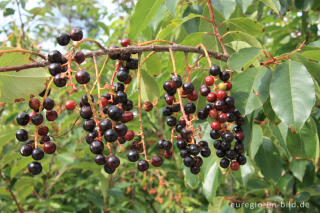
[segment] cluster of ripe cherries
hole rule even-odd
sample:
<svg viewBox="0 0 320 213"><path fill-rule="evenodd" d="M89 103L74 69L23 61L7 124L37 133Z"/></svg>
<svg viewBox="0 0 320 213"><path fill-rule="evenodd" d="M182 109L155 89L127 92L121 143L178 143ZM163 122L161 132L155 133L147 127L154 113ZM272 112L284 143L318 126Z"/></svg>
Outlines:
<svg viewBox="0 0 320 213"><path fill-rule="evenodd" d="M31 156L36 161L32 162L28 165L28 169L30 173L35 174L39 174L42 170L42 166L40 162L37 162L44 157L44 154L53 154L56 150L56 143L52 142L50 137L48 134L50 129L45 125L43 124L44 118L41 111L44 109L46 110L46 121L53 121L57 119L58 113L53 109L55 105L54 100L47 98L41 103L39 99L35 98L31 98L29 102L29 107L33 110L30 114L23 112L19 113L16 119L17 123L22 126L27 126L28 124L32 124L36 126L36 130L39 137L36 140L40 140L35 142L36 138L28 140L30 135L28 131L24 129L20 129L16 131L16 138L21 142L26 143L20 147L20 154L23 156Z"/></svg>
<svg viewBox="0 0 320 213"><path fill-rule="evenodd" d="M230 167L233 170L238 170L240 166L246 163L246 159L242 154L244 151L243 143L244 135L241 126L245 120L234 106L234 99L230 96L228 96L226 91L228 91L232 88L232 84L228 81L230 77L229 73L225 71L221 71L219 66L212 66L209 71L209 75L204 80L205 84L200 87L200 95L205 96L208 102L204 109L198 111L197 116L198 120L206 120L209 116L212 120L211 125L212 129L210 133L211 138L215 140L213 144L217 150L216 155L221 158L220 166L224 168ZM162 86L166 92L164 98L167 105L163 110L163 115L168 116L166 121L167 125L175 129L178 134L176 144L182 158L185 166L190 168L191 173L198 174L203 161L201 157L210 157L211 151L207 141L196 141L195 132L192 121L195 120L194 115L196 112L196 106L193 102L199 98L198 93L191 82L187 82L183 83L180 75L173 75L170 80L166 81ZM189 100L183 106L183 115L178 119L178 112L182 111L181 107L175 96L177 91L181 97ZM169 150L172 145L169 141L160 140L157 145L161 149ZM233 133L228 130L232 124L234 126ZM234 139L237 141L232 145ZM183 89L179 92L179 88ZM212 89L216 92L211 91Z"/></svg>
<svg viewBox="0 0 320 213"><path fill-rule="evenodd" d="M87 132L86 141L90 146L90 151L96 155L94 159L96 164L104 166L105 173L112 174L120 164L120 159L112 153L112 147L120 146L128 141L132 141L129 147L128 160L132 162L137 162L138 171L145 171L150 167L147 159L140 159L142 148L141 136L135 137L134 131L128 129L126 123L133 120L134 116L131 111L134 107L133 102L127 98L126 90L132 79L130 71L138 68L138 60L131 57L131 53L122 53L120 54L109 54L110 59L117 60L115 73L118 81L109 86L107 91L97 101L88 91L81 97L79 113L83 120L83 129ZM212 66L210 70L210 74L205 80L205 84L200 87L200 94L206 97L209 102L204 109L197 113L198 119L214 119L211 124L212 130L210 134L211 138L215 139L214 146L217 150L216 155L223 158L220 163L221 167L226 168L230 165L231 169L236 170L247 161L242 154L244 150L242 142L244 137L241 127L244 121L239 111L235 109L233 98L225 93L233 87L228 81L230 77L229 73L220 71L219 66ZM201 157L208 157L212 154L207 141L196 142L192 122L195 118L196 106L192 102L198 99L198 93L191 82L182 82L180 75L174 75L162 85L166 92L165 99L167 105L163 110L163 115L168 116L166 123L178 132L176 144L179 150L185 166L190 167L190 171L194 174L198 174L203 161ZM37 126L37 131L40 149L35 140L30 140L21 147L20 153L24 156L32 156L35 161L43 158L44 153L51 154L55 152L57 146L51 140L48 127L43 125L42 109L46 109L46 117L48 121L56 120L58 113L53 110L54 101L47 97L51 90L47 93L38 94L45 97L42 103L37 98L32 98L29 103L30 108L35 111L30 114L20 113L17 118L17 123L23 126L31 123ZM71 72L66 72L71 68L67 59L58 50L53 50L48 55L49 64L48 68L54 83L58 87L66 86L68 78ZM72 30L70 34L62 33L57 38L58 44L65 46L69 44L70 40L81 41L83 37L83 31L77 28ZM160 139L157 146L163 151L164 158L170 158L173 152L172 142ZM76 82L84 86L90 82L90 74L84 70L80 70L75 73ZM40 162L34 161L27 167L32 174L38 174L43 170ZM28 140L28 131L21 129L16 132L16 139L24 142ZM79 64L85 61L85 54L79 50L73 55L73 60ZM163 164L163 159L155 154L150 161L153 166L158 167ZM176 102L175 94L181 90L181 97L190 100L183 106ZM68 111L76 109L76 103L71 100L66 102L65 107ZM142 108L148 112L152 110L153 106L152 102L145 102ZM130 39L124 39L121 44L124 48L131 44ZM238 125L233 128L233 133L228 130L234 121ZM180 110L185 115L177 119ZM104 153L106 146L109 150L109 156ZM232 149L231 143L235 138L236 142ZM213 84L216 92L210 92ZM218 75L221 82L217 87ZM118 48L116 45L109 48Z"/></svg>

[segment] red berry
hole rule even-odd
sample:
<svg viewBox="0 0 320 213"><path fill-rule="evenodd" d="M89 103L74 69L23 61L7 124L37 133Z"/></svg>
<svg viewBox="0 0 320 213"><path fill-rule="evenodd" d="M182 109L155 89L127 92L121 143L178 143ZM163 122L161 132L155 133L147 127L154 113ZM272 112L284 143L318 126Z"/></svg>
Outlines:
<svg viewBox="0 0 320 213"><path fill-rule="evenodd" d="M244 135L243 132L239 132L235 134L235 138L240 141L242 141L244 139Z"/></svg>
<svg viewBox="0 0 320 213"><path fill-rule="evenodd" d="M221 125L219 121L214 121L212 122L211 123L211 127L213 130L217 130L217 131L221 129Z"/></svg>
<svg viewBox="0 0 320 213"><path fill-rule="evenodd" d="M172 105L174 102L174 96L166 95L165 98L165 100L168 105Z"/></svg>
<svg viewBox="0 0 320 213"><path fill-rule="evenodd" d="M124 137L125 140L129 141L133 139L135 135L134 131L130 130L128 130Z"/></svg>
<svg viewBox="0 0 320 213"><path fill-rule="evenodd" d="M230 167L233 171L237 171L240 167L240 164L236 161L232 161L230 165Z"/></svg>
<svg viewBox="0 0 320 213"><path fill-rule="evenodd" d="M30 113L29 114L30 120L32 120L32 118L36 113L37 112L32 112Z"/></svg>
<svg viewBox="0 0 320 213"><path fill-rule="evenodd" d="M230 82L226 82L226 90L231 90L232 88L232 84Z"/></svg>
<svg viewBox="0 0 320 213"><path fill-rule="evenodd" d="M170 158L172 156L172 152L170 150L166 150L163 154L164 157L166 158Z"/></svg>
<svg viewBox="0 0 320 213"><path fill-rule="evenodd" d="M71 110L71 111L75 109L76 105L76 104L73 100L69 100L65 103L65 107L67 110Z"/></svg>
<svg viewBox="0 0 320 213"><path fill-rule="evenodd" d="M190 101L194 101L198 99L198 95L197 91L193 90L191 94L188 94L188 98Z"/></svg>
<svg viewBox="0 0 320 213"><path fill-rule="evenodd" d="M48 141L49 142L45 142L43 145L43 151L48 154L53 154L55 152L56 148L56 144L52 142Z"/></svg>
<svg viewBox="0 0 320 213"><path fill-rule="evenodd" d="M217 110L215 109L213 109L209 111L209 117L212 119L216 119L218 114Z"/></svg>
<svg viewBox="0 0 320 213"><path fill-rule="evenodd" d="M49 128L47 126L43 126L38 129L38 134L41 136L47 135L49 131Z"/></svg>
<svg viewBox="0 0 320 213"><path fill-rule="evenodd" d="M103 107L106 107L108 104L109 103L107 98L103 97L101 97L101 100L100 100Z"/></svg>
<svg viewBox="0 0 320 213"><path fill-rule="evenodd" d="M212 102L214 102L216 100L217 96L215 93L211 92L207 95L207 101Z"/></svg>
<svg viewBox="0 0 320 213"><path fill-rule="evenodd" d="M148 112L152 110L153 108L153 104L150 102L145 102L142 107L144 110Z"/></svg>
<svg viewBox="0 0 320 213"><path fill-rule="evenodd" d="M205 84L208 86L212 86L213 85L215 80L214 76L207 76L205 79Z"/></svg>
<svg viewBox="0 0 320 213"><path fill-rule="evenodd" d="M56 119L58 116L57 112L53 110L51 111L47 111L46 113L46 117L48 121L52 121L56 120Z"/></svg>
<svg viewBox="0 0 320 213"><path fill-rule="evenodd" d="M132 112L129 112L127 111L123 113L122 118L124 119L122 119L124 123L125 121L125 123L130 121L133 120L133 116L134 117Z"/></svg>
<svg viewBox="0 0 320 213"><path fill-rule="evenodd" d="M217 99L219 100L223 100L226 96L226 92L224 90L221 90L217 91Z"/></svg>
<svg viewBox="0 0 320 213"><path fill-rule="evenodd" d="M121 42L121 46L123 47L126 47L130 45L131 43L130 39L126 38L127 39L123 39Z"/></svg>
<svg viewBox="0 0 320 213"><path fill-rule="evenodd" d="M219 113L218 119L220 123L223 123L227 121L228 119L228 117L226 113L221 113L220 115Z"/></svg>
<svg viewBox="0 0 320 213"><path fill-rule="evenodd" d="M31 98L33 99L30 99L29 103L29 107L35 111L38 111L40 107L40 103L41 104L39 100L35 98Z"/></svg>
<svg viewBox="0 0 320 213"><path fill-rule="evenodd" d="M157 156L153 156L151 159L151 161L152 165L156 167L160 167L162 165L163 161L161 157Z"/></svg>

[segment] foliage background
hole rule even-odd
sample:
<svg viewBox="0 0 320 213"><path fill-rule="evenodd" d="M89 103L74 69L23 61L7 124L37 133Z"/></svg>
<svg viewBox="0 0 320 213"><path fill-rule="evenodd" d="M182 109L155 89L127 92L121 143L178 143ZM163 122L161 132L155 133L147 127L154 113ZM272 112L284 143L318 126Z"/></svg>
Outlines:
<svg viewBox="0 0 320 213"><path fill-rule="evenodd" d="M213 60L223 68L229 67L234 71L233 84L233 93L240 111L246 115L245 131L246 135L245 143L248 163L237 172L226 172L220 169L212 146L213 155L205 161L199 178L190 174L184 167L177 153L159 169L152 169L144 174L137 172L135 164L128 163L125 153L120 153L121 165L115 174L109 177L94 161L87 144L83 142L84 134L80 123L66 135L54 138L58 145L57 153L41 161L44 168L42 175L30 176L25 169L31 159L23 158L17 153L21 145L15 139L15 131L18 127L15 122L16 115L21 111L28 111L27 103L9 104L15 97L12 88L25 90L28 94L42 91L41 82L46 76L43 69L27 72L32 81L22 84L25 73L0 74L0 99L8 104L1 103L0 146L0 212L18 212L17 203L27 212L101 212L109 210L113 212L275 212L319 212L320 207L319 164L319 132L320 32L319 14L320 2L316 0L293 1L289 0L212 0L217 23L221 24L220 33L225 35L223 40L231 56L227 63ZM222 52L216 38L205 32L213 33L212 26L199 16L209 16L207 6L199 1L159 0L151 1L147 0L131 1L114 0L112 5L110 1L74 0L55 1L45 0L35 2L26 0L14 1L0 0L0 18L6 21L0 27L1 47L20 47L45 52L57 47L55 36L74 27L82 27L86 37L94 38L106 46L119 43L120 39L127 36L134 41L146 41L160 38L182 44L195 46L202 42L208 49ZM143 101L159 99L159 103L152 113L144 114L144 123L147 139L150 143L148 151L150 155L158 153L151 141L158 141L157 134L169 138L170 131L162 122L160 107L164 106L162 84L170 75L172 66L167 53L161 53L150 58L142 69L143 87ZM233 208L228 204L244 202L279 203L288 202L308 202L309 208ZM62 134L76 121L77 113L66 112L60 108L58 120L49 126L53 136ZM268 61L262 50L269 50L273 56L279 56L296 49L304 40L306 44L301 51L292 55L279 66L261 67L260 62ZM51 95L62 108L68 98L79 102L82 92L69 96L66 90L53 88ZM19 54L0 56L0 67L27 62L28 58ZM199 89L208 68L206 61L201 60L202 69L192 73L192 81ZM186 72L182 53L175 53L179 74ZM210 129L207 122L197 122L203 128L203 139L212 142L208 134ZM130 97L136 104L137 94L134 81L129 91ZM113 64L109 62L103 81L110 80ZM94 69L92 60L88 58L84 67L92 73ZM85 51L96 49L92 44L85 44L80 47ZM129 128L138 130L138 122L132 122ZM204 99L200 98L197 104L198 108L204 105ZM21 11L21 22L19 18L18 5ZM196 56L190 55L190 60L195 60ZM104 61L100 57L99 65Z"/></svg>

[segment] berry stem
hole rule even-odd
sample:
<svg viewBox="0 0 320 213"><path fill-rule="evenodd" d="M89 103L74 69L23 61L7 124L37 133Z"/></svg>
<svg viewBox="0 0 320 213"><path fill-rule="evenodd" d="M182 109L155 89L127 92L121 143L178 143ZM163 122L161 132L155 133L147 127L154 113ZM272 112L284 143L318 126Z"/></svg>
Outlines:
<svg viewBox="0 0 320 213"><path fill-rule="evenodd" d="M187 82L191 82L190 76L190 72L191 70L189 65L188 54L189 53L185 52L185 59L186 63L187 77Z"/></svg>
<svg viewBox="0 0 320 213"><path fill-rule="evenodd" d="M181 110L181 111L188 127L190 124L189 120L185 112L185 111L181 95L182 91L181 92L182 88L178 88L177 91L179 102ZM169 50L171 59L173 66L174 75L177 76L176 65L174 57L173 52L170 48Z"/></svg>
<svg viewBox="0 0 320 213"><path fill-rule="evenodd" d="M141 141L143 145L143 153L145 157L145 160L148 161L147 157L147 153L146 148L145 139L143 131L142 113L141 98L141 62L140 64L141 57L141 53L139 53L138 56L138 67L137 76L138 98L138 114L139 118L140 130Z"/></svg>
<svg viewBox="0 0 320 213"><path fill-rule="evenodd" d="M108 55L104 62L102 67L100 71L98 76L100 80L100 78L104 70L106 65L108 62L110 57L108 56L110 55ZM97 83L97 81L98 77L93 84L91 91L90 89L90 94L92 94L92 91L93 93L95 87Z"/></svg>
<svg viewBox="0 0 320 213"><path fill-rule="evenodd" d="M39 112L41 113L43 109L43 105L45 100L47 99L48 93L50 89L53 82L53 79L52 76L46 88L45 93L43 97L43 99L40 105Z"/></svg>
<svg viewBox="0 0 320 213"><path fill-rule="evenodd" d="M98 139L101 141L102 140L101 133L99 125L99 121L97 117L98 117L97 110L96 112L95 106L90 97L91 97L90 95L86 84L83 85L83 86L85 90L86 94L88 98L88 101L90 105L91 109L93 113L93 117L96 124L96 125L98 132Z"/></svg>
<svg viewBox="0 0 320 213"><path fill-rule="evenodd" d="M103 109L101 101L101 92L100 87L101 89L100 83L100 79L98 67L96 59L96 57L97 56L93 55L93 59L95 67L95 72L97 85L98 91L98 103L100 111L100 115L103 119L105 117L103 111ZM95 86L92 87L95 88ZM91 96L86 96L89 97Z"/></svg>
<svg viewBox="0 0 320 213"><path fill-rule="evenodd" d="M165 40L157 39L159 40L153 40L138 44L138 46L143 46L155 43L165 43L169 44L174 45L174 42L172 42Z"/></svg>

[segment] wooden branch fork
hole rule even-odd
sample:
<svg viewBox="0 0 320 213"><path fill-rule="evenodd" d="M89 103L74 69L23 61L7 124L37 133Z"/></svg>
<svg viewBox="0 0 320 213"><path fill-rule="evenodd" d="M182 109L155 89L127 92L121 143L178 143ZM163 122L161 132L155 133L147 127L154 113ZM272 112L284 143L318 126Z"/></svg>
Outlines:
<svg viewBox="0 0 320 213"><path fill-rule="evenodd" d="M197 53L202 55L206 54L205 50L200 46L195 47L193 46L188 46L176 44L170 45L159 45L137 46L132 46L121 48L105 48L99 45L100 50L88 52L85 55L86 58L95 56L99 56L111 54L132 53L132 54L146 52L169 52L170 50L188 53ZM26 64L14 66L0 67L0 72L19 71L26 69L44 67L50 63L46 60L42 60L42 61ZM209 56L217 59L223 61L227 61L229 56L224 54L208 50L207 52ZM16 51L13 49L9 51L0 51L0 61L2 54L10 54L10 52L22 52L31 53L27 50L21 51L21 49ZM39 52L35 55L39 56Z"/></svg>

